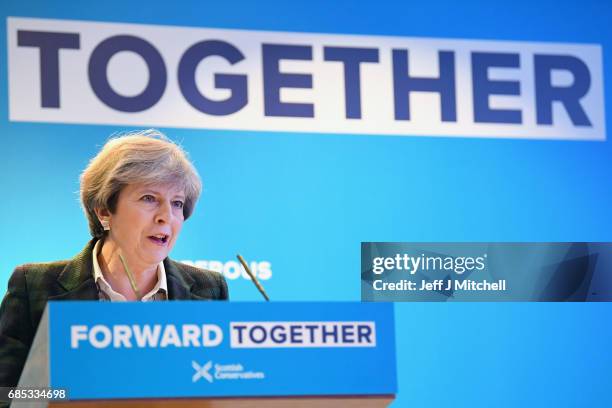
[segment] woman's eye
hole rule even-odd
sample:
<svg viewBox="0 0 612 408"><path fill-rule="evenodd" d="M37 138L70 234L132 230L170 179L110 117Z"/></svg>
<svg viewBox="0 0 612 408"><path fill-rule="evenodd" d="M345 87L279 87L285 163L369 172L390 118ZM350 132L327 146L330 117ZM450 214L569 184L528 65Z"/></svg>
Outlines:
<svg viewBox="0 0 612 408"><path fill-rule="evenodd" d="M145 195L140 199L146 202L153 202L155 201L155 197L151 196L153 195Z"/></svg>
<svg viewBox="0 0 612 408"><path fill-rule="evenodd" d="M173 201L174 208L175 207L179 209L182 209L184 207L184 203L182 201L176 200L177 201Z"/></svg>

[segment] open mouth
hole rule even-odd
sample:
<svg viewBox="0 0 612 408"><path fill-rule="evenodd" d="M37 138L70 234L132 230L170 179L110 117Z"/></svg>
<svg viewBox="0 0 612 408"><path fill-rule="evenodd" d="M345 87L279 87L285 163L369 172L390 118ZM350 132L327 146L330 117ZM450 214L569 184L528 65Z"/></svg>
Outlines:
<svg viewBox="0 0 612 408"><path fill-rule="evenodd" d="M159 245L164 245L168 242L169 238L169 235L163 234L158 234L154 235L147 237L154 242Z"/></svg>

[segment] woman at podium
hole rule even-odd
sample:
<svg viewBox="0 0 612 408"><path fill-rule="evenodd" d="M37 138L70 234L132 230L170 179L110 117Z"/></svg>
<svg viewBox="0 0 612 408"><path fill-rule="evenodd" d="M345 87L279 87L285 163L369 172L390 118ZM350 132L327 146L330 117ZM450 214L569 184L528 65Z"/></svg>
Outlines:
<svg viewBox="0 0 612 408"><path fill-rule="evenodd" d="M0 387L16 386L47 300L153 301L176 300L228 300L227 285L222 275L173 261L168 256L180 234L183 222L191 216L201 191L201 181L194 167L183 150L158 131L149 130L127 134L109 140L87 166L80 177L80 197L92 238L81 252L71 260L37 264L28 264L17 267L10 278L7 291L0 308Z"/></svg>

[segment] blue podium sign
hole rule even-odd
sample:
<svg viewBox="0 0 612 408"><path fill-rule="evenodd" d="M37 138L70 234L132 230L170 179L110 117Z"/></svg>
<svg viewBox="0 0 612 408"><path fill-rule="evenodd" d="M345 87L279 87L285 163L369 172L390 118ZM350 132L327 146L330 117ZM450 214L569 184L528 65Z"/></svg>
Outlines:
<svg viewBox="0 0 612 408"><path fill-rule="evenodd" d="M252 303L192 302L115 303L84 302L49 302L47 314L49 350L49 386L66 388L70 399L154 398L345 395L391 395L397 392L396 378L393 304L355 303L296 303L290 302Z"/></svg>

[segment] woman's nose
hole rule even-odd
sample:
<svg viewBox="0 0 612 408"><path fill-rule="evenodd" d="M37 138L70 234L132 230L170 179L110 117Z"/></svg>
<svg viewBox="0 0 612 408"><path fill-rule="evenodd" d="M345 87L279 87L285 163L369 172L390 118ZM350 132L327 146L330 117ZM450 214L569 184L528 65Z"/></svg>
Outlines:
<svg viewBox="0 0 612 408"><path fill-rule="evenodd" d="M161 202L160 206L159 206L155 216L155 222L158 223L162 224L167 223L169 222L172 216L172 212L171 203L169 202L163 201L165 202Z"/></svg>

